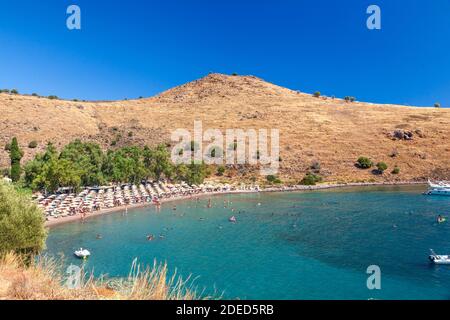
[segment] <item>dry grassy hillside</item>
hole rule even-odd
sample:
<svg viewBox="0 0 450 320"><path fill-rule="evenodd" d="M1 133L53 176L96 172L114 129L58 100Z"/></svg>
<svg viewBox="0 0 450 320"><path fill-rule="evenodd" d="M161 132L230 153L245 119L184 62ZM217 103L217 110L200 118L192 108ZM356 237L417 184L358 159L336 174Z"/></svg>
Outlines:
<svg viewBox="0 0 450 320"><path fill-rule="evenodd" d="M285 181L289 177L295 180L302 178L314 160L321 162L321 173L327 181L414 180L435 177L450 178L450 141L450 110L361 103L348 103L340 99L318 98L274 85L252 76L229 76L218 74L211 74L206 77L172 89L152 98L137 100L106 102L75 102L17 95L0 94L0 166L8 166L8 155L2 148L13 136L17 136L29 159L49 141L61 146L76 138L96 141L106 148L116 139L118 146L129 144L153 144L170 141L170 133L177 128L186 128L192 131L194 120L202 120L204 129L213 128L225 129L240 128L247 129L280 128L281 159L281 176ZM355 160L362 155L387 163L390 168L382 177L354 167ZM392 133L397 129L413 132L412 140L392 139ZM33 140L40 142L38 149L28 149L28 143ZM389 172L397 164L402 172L398 175L393 175ZM242 173L248 178L259 172L248 170Z"/></svg>

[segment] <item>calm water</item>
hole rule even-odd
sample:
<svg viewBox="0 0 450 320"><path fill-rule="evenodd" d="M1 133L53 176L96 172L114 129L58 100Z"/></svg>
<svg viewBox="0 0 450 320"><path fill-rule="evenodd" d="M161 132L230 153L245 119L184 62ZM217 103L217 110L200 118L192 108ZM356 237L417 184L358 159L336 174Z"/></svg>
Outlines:
<svg viewBox="0 0 450 320"><path fill-rule="evenodd" d="M431 266L427 259L429 247L440 253L450 253L450 222L439 225L435 222L438 214L450 215L450 197L436 197L422 196L422 187L375 187L371 188L291 193L231 195L212 198L214 208L206 209L207 199L183 201L164 204L160 214L153 207L129 211L127 216L119 213L91 219L86 224L74 223L53 228L47 241L48 251L52 254L64 253L67 263L82 264L71 255L80 246L90 249L92 255L85 266L98 274L107 274L112 277L128 275L132 260L136 257L143 263L153 263L154 259L167 262L172 271L176 268L181 275L197 277L195 284L208 292L223 292L223 298L261 299L450 299L450 266ZM368 265L379 265L382 271L381 290L369 291L366 286ZM152 242L145 241L148 234L155 234L158 238ZM229 223L228 218L235 214L239 223ZM224 208L224 200L231 201L229 208ZM100 240L95 240L98 233L104 237ZM165 234L165 239L159 239L158 234ZM175 203L178 210L171 209Z"/></svg>

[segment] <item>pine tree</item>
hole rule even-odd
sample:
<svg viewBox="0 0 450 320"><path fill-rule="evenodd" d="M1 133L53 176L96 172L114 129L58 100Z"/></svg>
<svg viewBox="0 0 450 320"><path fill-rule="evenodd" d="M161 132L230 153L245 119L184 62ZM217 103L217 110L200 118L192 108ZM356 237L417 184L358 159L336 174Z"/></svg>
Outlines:
<svg viewBox="0 0 450 320"><path fill-rule="evenodd" d="M10 151L11 169L11 178L13 182L15 182L19 181L21 173L21 167L20 162L23 156L23 152L19 147L18 142L16 136L12 139Z"/></svg>

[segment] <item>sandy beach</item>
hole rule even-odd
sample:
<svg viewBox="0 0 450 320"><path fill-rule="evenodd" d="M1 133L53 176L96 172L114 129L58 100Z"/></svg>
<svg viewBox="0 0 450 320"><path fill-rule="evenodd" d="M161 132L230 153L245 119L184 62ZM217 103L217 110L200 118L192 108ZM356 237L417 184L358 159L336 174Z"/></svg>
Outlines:
<svg viewBox="0 0 450 320"><path fill-rule="evenodd" d="M198 198L203 198L212 196L233 194L276 192L285 192L308 191L332 189L338 188L355 187L386 186L422 185L427 184L424 182L415 182L401 181L403 182L357 183L335 184L324 184L312 186L299 186L287 187L287 186L268 188L259 191L247 190L241 190L222 192L214 192L204 193L186 196L180 196L162 199L160 201L161 203L165 203L182 200L190 200ZM127 210L127 209L131 209L154 206L154 203L149 202L148 202L124 206L120 206L92 212L85 216L84 222L90 218L96 217ZM49 228L59 225L72 222L81 221L81 214L76 214L78 215L56 218L55 218L45 222L45 226Z"/></svg>

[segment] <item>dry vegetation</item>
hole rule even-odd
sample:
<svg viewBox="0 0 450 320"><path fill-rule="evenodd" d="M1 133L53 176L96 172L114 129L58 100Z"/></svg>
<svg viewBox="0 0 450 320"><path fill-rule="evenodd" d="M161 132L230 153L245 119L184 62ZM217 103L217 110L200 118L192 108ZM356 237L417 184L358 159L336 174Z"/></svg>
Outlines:
<svg viewBox="0 0 450 320"><path fill-rule="evenodd" d="M152 268L145 268L134 262L129 277L124 279L107 279L103 277L96 280L91 276L84 276L78 289L70 289L64 284L68 280L63 277L62 262L57 260L44 257L30 266L26 266L16 254L7 254L0 261L0 300L132 300L191 300L201 298L193 287L187 285L189 278L185 281L175 275L169 278L167 266L163 264L154 264Z"/></svg>
<svg viewBox="0 0 450 320"><path fill-rule="evenodd" d="M194 120L202 120L204 129L213 128L223 129L241 128L245 129L280 128L281 158L281 178L285 181L301 179L314 161L320 162L322 175L326 181L341 182L413 180L422 180L428 177L450 178L450 157L447 156L450 150L450 110L444 109L361 103L323 97L316 97L277 86L251 76L229 76L218 74L211 74L204 78L172 89L157 96L146 99L108 102L76 102L17 95L0 94L0 166L8 166L8 155L2 148L13 136L17 136L26 152L25 160L30 158L50 141L62 146L76 138L96 141L106 148L110 146L112 141L117 141L117 147L127 144L151 145L170 141L170 133L177 128L186 128L192 131ZM353 165L359 156L368 156L375 162L384 161L390 167L384 175L373 175L370 170L360 170ZM398 129L413 132L413 140L393 139L392 134ZM247 169L231 173L248 179L258 171ZM398 176L390 173L396 164L402 170ZM39 144L37 148L31 149L26 146L35 139Z"/></svg>

